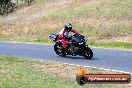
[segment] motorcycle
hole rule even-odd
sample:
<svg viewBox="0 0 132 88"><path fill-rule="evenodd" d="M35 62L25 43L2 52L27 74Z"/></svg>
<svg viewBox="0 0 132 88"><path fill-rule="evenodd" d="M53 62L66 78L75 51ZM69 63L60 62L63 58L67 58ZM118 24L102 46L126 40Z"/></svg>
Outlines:
<svg viewBox="0 0 132 88"><path fill-rule="evenodd" d="M70 43L66 49L63 49L62 46L61 40L58 39L58 35L56 34L51 34L49 35L50 39L52 39L55 43L54 47L54 51L55 51L57 55L64 57L67 55L77 56L75 55L77 55L85 57L87 59L91 59L93 57L93 53L92 50L87 46L89 45L86 45L87 40L86 40L84 36L78 33L76 34L75 34L71 36L67 36L66 39L67 39L71 42Z"/></svg>

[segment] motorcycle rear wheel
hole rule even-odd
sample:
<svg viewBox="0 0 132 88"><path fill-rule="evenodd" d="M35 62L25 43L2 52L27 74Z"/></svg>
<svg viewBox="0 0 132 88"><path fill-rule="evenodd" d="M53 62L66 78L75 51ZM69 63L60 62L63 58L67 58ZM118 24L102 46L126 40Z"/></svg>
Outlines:
<svg viewBox="0 0 132 88"><path fill-rule="evenodd" d="M58 55L62 57L65 57L66 55L65 51L62 47L62 44L56 43L54 46L54 50L56 53Z"/></svg>

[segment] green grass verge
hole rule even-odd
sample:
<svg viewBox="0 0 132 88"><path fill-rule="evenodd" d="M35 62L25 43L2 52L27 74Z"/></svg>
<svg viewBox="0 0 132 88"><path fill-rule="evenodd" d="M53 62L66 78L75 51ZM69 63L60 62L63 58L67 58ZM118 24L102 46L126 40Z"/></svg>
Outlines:
<svg viewBox="0 0 132 88"><path fill-rule="evenodd" d="M38 61L34 61L21 58L14 57L10 57L0 56L0 87L3 88L112 88L112 86L110 85L100 84L90 85L90 84L82 86L78 85L75 80L71 79L69 79L62 77L53 76L49 74L49 75L43 73L37 69L34 68L30 65L37 64L35 63L39 64L39 62Z"/></svg>
<svg viewBox="0 0 132 88"><path fill-rule="evenodd" d="M9 41L24 42L30 42L45 43L54 44L54 43L51 39L47 38L35 37L32 36L28 37L22 37L18 36L18 37L6 35L0 35L0 41ZM98 47L113 48L117 48L128 49L132 49L132 42L98 42L94 41L96 42L92 41L90 41L89 40L88 45Z"/></svg>
<svg viewBox="0 0 132 88"><path fill-rule="evenodd" d="M132 42L90 42L88 43L92 46L101 47L105 47L116 48L114 47L119 48L128 49L132 49Z"/></svg>
<svg viewBox="0 0 132 88"><path fill-rule="evenodd" d="M45 43L53 43L52 40L51 40L47 38L43 38L36 36L27 36L21 35L23 36L13 35L0 35L0 41L11 41L24 42L32 42Z"/></svg>

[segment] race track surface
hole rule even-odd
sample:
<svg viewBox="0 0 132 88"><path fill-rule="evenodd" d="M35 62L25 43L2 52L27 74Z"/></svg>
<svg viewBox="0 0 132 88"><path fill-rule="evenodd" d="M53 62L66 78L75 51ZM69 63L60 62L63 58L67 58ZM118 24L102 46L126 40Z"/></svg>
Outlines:
<svg viewBox="0 0 132 88"><path fill-rule="evenodd" d="M89 60L87 60L84 58L80 56L73 56L61 57L55 54L54 50L53 49L53 45L43 44L34 44L20 43L16 43L0 42L0 55L3 56L13 56L24 57L34 59L44 60L48 61L59 62L73 64L81 65L86 66L92 66L102 68L116 70L130 72L132 72L132 51L128 50L119 50L113 49L95 48L90 48L93 50L94 54L94 55L93 59Z"/></svg>

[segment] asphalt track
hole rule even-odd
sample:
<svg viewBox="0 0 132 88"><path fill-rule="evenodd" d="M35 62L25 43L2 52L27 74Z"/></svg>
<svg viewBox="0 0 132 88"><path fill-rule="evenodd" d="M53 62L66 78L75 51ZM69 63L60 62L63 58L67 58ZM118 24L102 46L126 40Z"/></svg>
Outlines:
<svg viewBox="0 0 132 88"><path fill-rule="evenodd" d="M53 49L53 45L43 44L38 44L20 43L14 43L4 42L0 42L0 55L3 56L15 56L28 58L33 59L44 60L48 61L59 62L73 64L81 65L86 66L92 66L102 68L116 70L128 72L131 72L132 74L132 51L128 50L119 50L113 49L95 48L90 48L93 50L94 54L94 55L93 59L89 60L87 60L84 58L80 56L73 56L61 57L55 54L54 50Z"/></svg>

